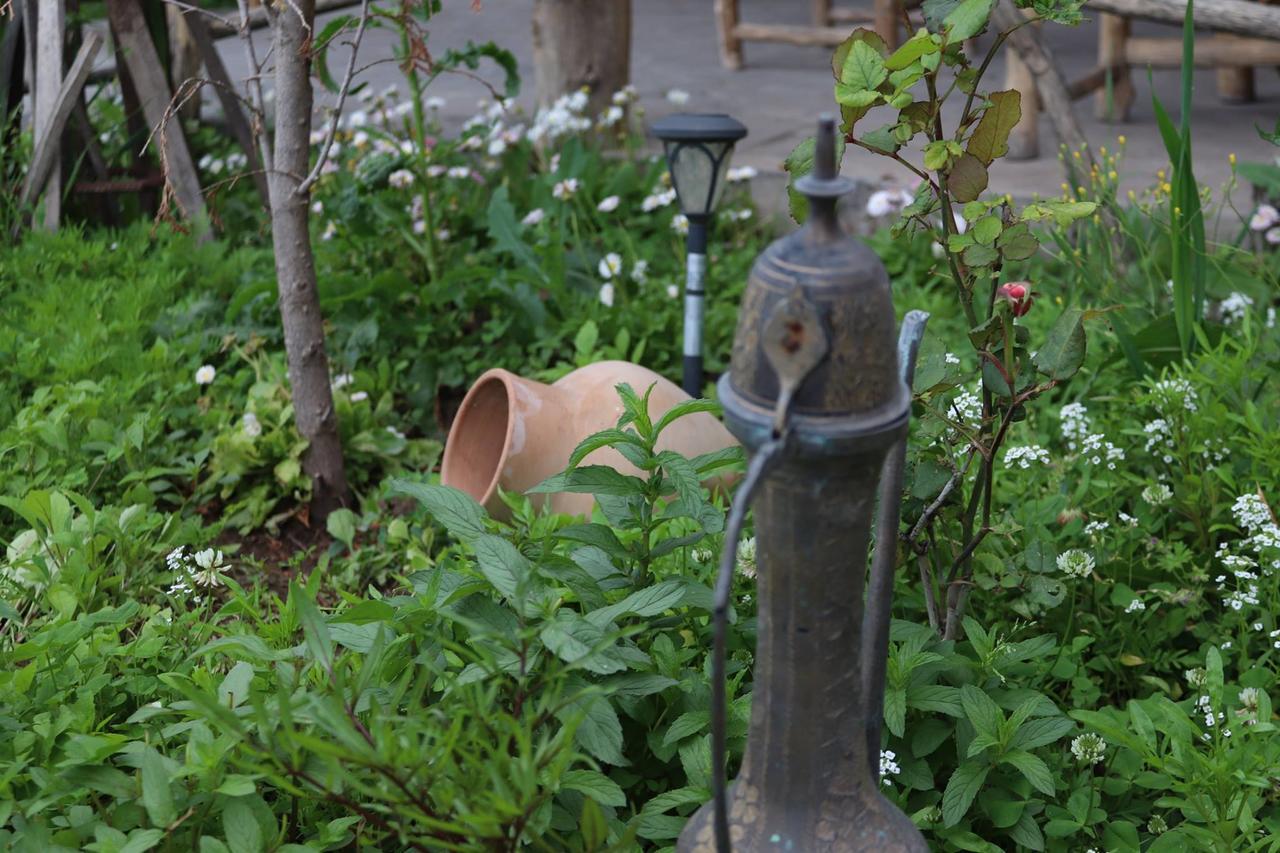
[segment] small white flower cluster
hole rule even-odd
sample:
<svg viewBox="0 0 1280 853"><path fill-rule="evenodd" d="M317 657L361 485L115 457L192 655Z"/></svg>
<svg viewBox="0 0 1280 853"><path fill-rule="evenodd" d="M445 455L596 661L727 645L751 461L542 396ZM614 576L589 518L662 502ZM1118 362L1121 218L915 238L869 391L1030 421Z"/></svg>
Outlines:
<svg viewBox="0 0 1280 853"><path fill-rule="evenodd" d="M175 574L174 582L166 592L170 595L188 595L199 589L210 590L223 584L224 580L222 574L228 567L225 563L223 554L220 550L206 549L191 554L187 553L185 546L180 546L169 553L166 557L167 568ZM193 597L193 601L198 604L203 601L203 595L198 594Z"/></svg>
<svg viewBox="0 0 1280 853"><path fill-rule="evenodd" d="M1250 533L1273 523L1270 509L1261 496L1255 493L1247 493L1237 497L1231 508L1231 512L1240 526Z"/></svg>
<svg viewBox="0 0 1280 853"><path fill-rule="evenodd" d="M1172 464L1174 460L1172 453L1175 447L1169 423L1163 418L1158 418L1144 424L1143 430L1147 437L1144 448L1146 452L1159 455L1165 464Z"/></svg>
<svg viewBox="0 0 1280 853"><path fill-rule="evenodd" d="M1059 413L1061 434L1066 441L1070 450L1074 451L1078 450L1080 444L1092 431L1091 423L1087 415L1087 408L1079 402L1064 404Z"/></svg>
<svg viewBox="0 0 1280 853"><path fill-rule="evenodd" d="M901 769L896 760L896 753L891 750L887 750L881 749L879 759L879 775L883 784L887 785L891 785L891 781L890 776L901 774Z"/></svg>
<svg viewBox="0 0 1280 853"><path fill-rule="evenodd" d="M982 403L980 397L974 392L963 388L952 403L952 414L955 419L966 425L975 426L982 421Z"/></svg>
<svg viewBox="0 0 1280 853"><path fill-rule="evenodd" d="M1071 742L1070 749L1073 756L1081 763L1091 766L1101 762L1106 756L1107 742L1098 734L1088 732L1074 738Z"/></svg>
<svg viewBox="0 0 1280 853"><path fill-rule="evenodd" d="M879 218L898 213L912 202L914 198L913 194L908 190L899 188L888 188L874 191L869 197L865 207L867 215L874 218Z"/></svg>
<svg viewBox="0 0 1280 853"><path fill-rule="evenodd" d="M671 227L678 235L684 236L688 234L689 230L689 221L686 215L682 214L677 214L672 218Z"/></svg>
<svg viewBox="0 0 1280 853"><path fill-rule="evenodd" d="M750 220L753 216L753 211L749 208L743 208L739 209L727 209L721 212L721 217L727 221L745 221Z"/></svg>
<svg viewBox="0 0 1280 853"><path fill-rule="evenodd" d="M561 96L549 106L537 112L527 135L528 140L535 144L552 141L569 134L585 132L591 129L592 121L583 115L588 103L588 94L584 89Z"/></svg>
<svg viewBox="0 0 1280 853"><path fill-rule="evenodd" d="M1252 298L1246 294L1239 292L1231 292L1219 305L1221 319L1224 324L1233 324L1242 320L1248 310L1254 303Z"/></svg>
<svg viewBox="0 0 1280 853"><path fill-rule="evenodd" d="M957 365L961 364L961 359L953 353L948 351L944 356L944 363L948 365Z"/></svg>
<svg viewBox="0 0 1280 853"><path fill-rule="evenodd" d="M1198 395L1194 388L1188 380L1180 378L1172 378L1156 381L1152 387L1152 393L1156 406L1162 413L1170 414L1180 408L1193 413L1198 410Z"/></svg>
<svg viewBox="0 0 1280 853"><path fill-rule="evenodd" d="M671 204L676 200L676 193L674 189L656 191L643 199L641 205L642 211L646 213Z"/></svg>
<svg viewBox="0 0 1280 853"><path fill-rule="evenodd" d="M1009 466L1015 464L1022 469L1030 469L1033 463L1050 464L1050 458L1047 450L1039 445L1030 445L1026 446L1017 446L1008 448L1004 456L1004 465Z"/></svg>
<svg viewBox="0 0 1280 853"><path fill-rule="evenodd" d="M1116 460L1125 460L1125 451L1106 439L1102 433L1092 433L1085 436L1081 445L1081 453L1088 459L1089 463L1096 466L1105 463L1109 470L1116 470Z"/></svg>
<svg viewBox="0 0 1280 853"><path fill-rule="evenodd" d="M1092 539L1095 539L1109 528L1109 522L1102 520L1087 522L1084 529L1084 533Z"/></svg>
<svg viewBox="0 0 1280 853"><path fill-rule="evenodd" d="M1273 205L1264 203L1259 206L1250 219L1249 226L1251 230L1264 233L1264 239L1271 244L1280 244L1280 213Z"/></svg>
<svg viewBox="0 0 1280 853"><path fill-rule="evenodd" d="M1164 483L1159 482L1146 486L1141 493L1141 498L1147 503L1152 506L1160 506L1167 503L1172 499L1173 495L1172 491L1168 485Z"/></svg>
<svg viewBox="0 0 1280 853"><path fill-rule="evenodd" d="M668 91L665 96L668 102L677 106L682 106L687 104L690 99L690 94L686 91L674 88Z"/></svg>
<svg viewBox="0 0 1280 853"><path fill-rule="evenodd" d="M1214 712L1210 697L1203 694L1197 697L1196 703L1197 711L1203 714L1203 721L1206 728L1212 729L1225 722L1226 716L1224 712ZM1229 738L1232 732L1224 727L1222 731L1224 738ZM1206 741L1211 740L1211 735L1206 732L1202 734L1202 739Z"/></svg>
<svg viewBox="0 0 1280 853"><path fill-rule="evenodd" d="M758 176L758 170L750 166L743 166L739 167L730 167L726 174L726 178L729 183L736 183L748 181Z"/></svg>
<svg viewBox="0 0 1280 853"><path fill-rule="evenodd" d="M218 175L224 171L233 172L248 167L248 156L241 152L232 152L224 158L216 158L209 154L202 156L197 164L198 169L211 175Z"/></svg>
<svg viewBox="0 0 1280 853"><path fill-rule="evenodd" d="M739 543L737 553L737 569L745 576L749 578L755 578L757 573L757 551L756 538L753 536L742 539Z"/></svg>
<svg viewBox="0 0 1280 853"><path fill-rule="evenodd" d="M1139 598L1134 598L1124 609L1124 613L1129 613L1145 611L1147 605Z"/></svg>
<svg viewBox="0 0 1280 853"><path fill-rule="evenodd" d="M1087 552L1079 549L1070 549L1059 555L1056 560L1057 569L1070 577L1083 578L1089 577L1094 571L1096 564L1093 556Z"/></svg>

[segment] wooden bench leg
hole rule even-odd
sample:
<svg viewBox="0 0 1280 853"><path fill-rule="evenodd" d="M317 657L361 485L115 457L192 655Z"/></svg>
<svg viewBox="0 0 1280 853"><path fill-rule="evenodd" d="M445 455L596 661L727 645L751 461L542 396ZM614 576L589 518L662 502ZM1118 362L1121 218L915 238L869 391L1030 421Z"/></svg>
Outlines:
<svg viewBox="0 0 1280 853"><path fill-rule="evenodd" d="M883 40L891 51L896 49L899 45L898 35L900 23L902 18L902 0L874 0L873 15L873 27Z"/></svg>
<svg viewBox="0 0 1280 853"><path fill-rule="evenodd" d="M715 0L715 11L720 41L720 49L722 64L729 70L739 70L743 65L742 40L736 36L736 29L739 22L738 0Z"/></svg>
<svg viewBox="0 0 1280 853"><path fill-rule="evenodd" d="M1100 68L1111 69L1111 92L1104 86L1095 97L1095 114L1100 119L1112 121L1127 121L1135 96L1132 79L1125 53L1125 43L1130 34L1131 25L1129 20L1116 15L1104 13L1100 16L1098 57Z"/></svg>
<svg viewBox="0 0 1280 853"><path fill-rule="evenodd" d="M825 27L831 25L832 21L831 6L832 8L832 0L811 0L812 16L812 22L814 27Z"/></svg>
<svg viewBox="0 0 1280 853"><path fill-rule="evenodd" d="M1226 103L1248 103L1256 100L1254 71L1252 67L1224 67L1216 70L1218 97ZM1213 36L1216 41L1233 41L1242 38L1232 34L1220 33Z"/></svg>
<svg viewBox="0 0 1280 853"><path fill-rule="evenodd" d="M1035 78L1030 69L1015 52L1009 50L1006 54L1006 78L1004 88L1017 90L1020 94L1021 118L1010 134L1008 142L1009 149L1007 157L1011 160L1023 160L1034 159L1039 156L1039 144L1038 127L1040 108L1040 100Z"/></svg>

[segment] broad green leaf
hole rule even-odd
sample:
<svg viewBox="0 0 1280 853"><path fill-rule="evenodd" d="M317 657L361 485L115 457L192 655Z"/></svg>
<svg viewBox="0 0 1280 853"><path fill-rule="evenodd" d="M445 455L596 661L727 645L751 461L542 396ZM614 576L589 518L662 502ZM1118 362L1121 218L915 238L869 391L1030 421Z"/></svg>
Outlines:
<svg viewBox="0 0 1280 853"><path fill-rule="evenodd" d="M1038 250L1040 245L1039 240L1031 233L1028 224L1019 222L1005 229L1000 235L996 242L996 246L1006 260L1023 260L1032 257Z"/></svg>
<svg viewBox="0 0 1280 853"><path fill-rule="evenodd" d="M528 490L528 494L563 492L584 493L596 495L608 495L621 497L640 496L645 493L645 482L636 477L623 474L610 466L600 465L589 465L575 468L553 476L534 487Z"/></svg>
<svg viewBox="0 0 1280 853"><path fill-rule="evenodd" d="M504 597L508 599L514 598L519 586L528 576L530 569L529 562L508 539L496 535L486 534L476 538L472 545L476 555L479 570L494 588Z"/></svg>
<svg viewBox="0 0 1280 853"><path fill-rule="evenodd" d="M968 202L975 200L987 189L989 177L987 169L980 160L968 152L956 159L947 176L947 187L957 201Z"/></svg>
<svg viewBox="0 0 1280 853"><path fill-rule="evenodd" d="M232 853L262 853L265 847L260 826L250 807L241 799L235 799L227 803L223 810L223 825L226 842Z"/></svg>
<svg viewBox="0 0 1280 853"><path fill-rule="evenodd" d="M1086 337L1084 327L1085 312L1080 309L1067 308L1051 328L1047 338L1033 358L1033 363L1040 372L1056 380L1065 380L1075 374L1083 363L1086 352Z"/></svg>
<svg viewBox="0 0 1280 853"><path fill-rule="evenodd" d="M875 90L889 76L884 59L878 51L864 40L858 40L851 45L841 70L840 83L852 90Z"/></svg>
<svg viewBox="0 0 1280 853"><path fill-rule="evenodd" d="M332 536L350 549L353 543L356 532L356 516L350 509L340 508L330 513L326 521L326 530Z"/></svg>
<svg viewBox="0 0 1280 853"><path fill-rule="evenodd" d="M963 0L942 20L948 44L953 44L973 37L985 30L994 0Z"/></svg>
<svg viewBox="0 0 1280 853"><path fill-rule="evenodd" d="M999 216L993 214L980 218L973 226L974 238L979 244L992 245L1002 232L1003 226Z"/></svg>
<svg viewBox="0 0 1280 853"><path fill-rule="evenodd" d="M289 598L294 603L304 634L307 647L315 661L319 663L326 672L332 671L334 656L333 642L326 624L309 592L295 581L290 581Z"/></svg>
<svg viewBox="0 0 1280 853"><path fill-rule="evenodd" d="M834 87L834 98L838 104L856 110L861 110L865 113L868 109L879 101L882 96L874 90L854 88L844 83L836 83Z"/></svg>
<svg viewBox="0 0 1280 853"><path fill-rule="evenodd" d="M967 718L978 732L995 737L999 737L999 726L1004 718L999 708L984 691L972 685L965 685L960 688L960 698Z"/></svg>
<svg viewBox="0 0 1280 853"><path fill-rule="evenodd" d="M626 664L615 655L608 654L607 639L600 628L578 615L564 609L553 619L545 622L538 636L550 651L566 663L576 664L587 671L602 675L613 674L626 669Z"/></svg>
<svg viewBox="0 0 1280 853"><path fill-rule="evenodd" d="M981 759L971 759L962 763L951 776L944 792L942 802L942 811L944 826L951 827L957 825L968 810L990 771L990 765Z"/></svg>
<svg viewBox="0 0 1280 853"><path fill-rule="evenodd" d="M1032 851L1043 851L1045 847L1044 836L1037 824L1034 817L1029 812L1024 810L1017 824L1010 830L1009 835L1013 841Z"/></svg>
<svg viewBox="0 0 1280 853"><path fill-rule="evenodd" d="M625 807L627 802L626 795L618 784L600 772L587 769L565 771L560 780L560 788L579 791L601 805L619 808Z"/></svg>
<svg viewBox="0 0 1280 853"><path fill-rule="evenodd" d="M516 217L514 208L509 199L508 189L505 183L492 193L487 210L487 227L489 236L498 250L509 254L516 259L523 268L544 282L548 281L547 275L527 240L521 236L522 227Z"/></svg>
<svg viewBox="0 0 1280 853"><path fill-rule="evenodd" d="M152 825L161 829L167 828L177 815L170 785L170 777L163 757L153 748L148 747L143 751L140 768L143 806Z"/></svg>
<svg viewBox="0 0 1280 853"><path fill-rule="evenodd" d="M669 409L656 423L654 427L654 434L657 438L672 423L680 418L704 412L719 417L722 408L719 402L704 398L699 398L681 402Z"/></svg>
<svg viewBox="0 0 1280 853"><path fill-rule="evenodd" d="M966 150L986 165L1005 155L1008 150L1008 136L1021 119L1020 93L1016 90L993 92L987 96L991 104L984 112L968 141Z"/></svg>
<svg viewBox="0 0 1280 853"><path fill-rule="evenodd" d="M611 428L593 434L582 440L571 454L567 467L572 468L579 466L585 457L598 449L619 444L629 444L647 451L647 445L633 432Z"/></svg>
<svg viewBox="0 0 1280 853"><path fill-rule="evenodd" d="M907 701L907 692L901 688L885 690L883 717L886 728L897 737L902 737L905 732L905 717Z"/></svg>
<svg viewBox="0 0 1280 853"><path fill-rule="evenodd" d="M940 46L931 34L924 32L919 32L903 44L886 59L884 63L886 68L891 71L907 68L923 56L940 50Z"/></svg>
<svg viewBox="0 0 1280 853"><path fill-rule="evenodd" d="M689 460L674 451L663 451L656 456L667 477L675 488L677 494L687 510L692 512L705 501L698 472Z"/></svg>
<svg viewBox="0 0 1280 853"><path fill-rule="evenodd" d="M463 541L469 541L485 533L485 523L486 513L481 505L464 492L453 487L400 480L391 480L388 493L413 498L452 535Z"/></svg>
<svg viewBox="0 0 1280 853"><path fill-rule="evenodd" d="M1038 757L1022 750L1012 750L1000 756L1000 762L1014 767L1038 790L1048 796L1054 796L1055 788L1051 774L1046 764Z"/></svg>
<svg viewBox="0 0 1280 853"><path fill-rule="evenodd" d="M612 696L645 696L655 694L679 684L677 680L655 673L632 672L620 674L604 680L600 682L608 694Z"/></svg>
<svg viewBox="0 0 1280 853"><path fill-rule="evenodd" d="M594 625L602 627L624 615L632 615L644 618L658 615L683 604L686 594L686 586L682 581L672 579L638 590L615 604L589 612L585 618Z"/></svg>
<svg viewBox="0 0 1280 853"><path fill-rule="evenodd" d="M865 42L875 50L881 57L889 56L889 51L882 37L876 31L863 27L855 29L832 53L832 69L833 75L837 81L841 79L844 63L853 45L858 42Z"/></svg>
<svg viewBox="0 0 1280 853"><path fill-rule="evenodd" d="M587 753L603 762L616 766L625 766L629 764L622 753L623 736L620 722L610 702L601 695L587 695L580 697L562 708L557 715L565 722L580 721L575 732L575 740Z"/></svg>
<svg viewBox="0 0 1280 853"><path fill-rule="evenodd" d="M669 746L689 737L708 731L710 724L710 711L702 710L686 712L674 720L663 737L663 746Z"/></svg>
<svg viewBox="0 0 1280 853"><path fill-rule="evenodd" d="M196 655L219 651L246 658L254 662L263 663L289 659L294 656L288 651L271 649L259 636L245 634L217 638L207 643L196 651Z"/></svg>
<svg viewBox="0 0 1280 853"><path fill-rule="evenodd" d="M1078 219L1094 214L1098 203L1082 201L1045 201L1026 205L1020 215L1023 220L1033 221L1052 218L1059 227L1065 228Z"/></svg>
<svg viewBox="0 0 1280 853"><path fill-rule="evenodd" d="M813 137L808 137L800 142L787 156L783 168L788 174L788 189L789 207L793 220L802 225L806 219L808 211L808 200L795 189L795 182L813 171L815 153L814 148L815 142ZM844 137L840 134L836 134L836 163L838 171L843 155L845 146ZM860 113L855 110L856 116L850 121L847 114L848 127L841 126L843 131L848 132L852 129L852 122L856 121L867 110L863 109ZM841 115L845 114L844 108Z"/></svg>
<svg viewBox="0 0 1280 853"><path fill-rule="evenodd" d="M1007 746L1012 749L1032 750L1056 742L1075 728L1074 724L1069 718L1061 716L1030 719L1019 727Z"/></svg>
<svg viewBox="0 0 1280 853"><path fill-rule="evenodd" d="M231 708L237 707L247 699L251 682L254 675L254 669L251 664L242 661L235 664L225 677L218 688L217 693L219 702Z"/></svg>

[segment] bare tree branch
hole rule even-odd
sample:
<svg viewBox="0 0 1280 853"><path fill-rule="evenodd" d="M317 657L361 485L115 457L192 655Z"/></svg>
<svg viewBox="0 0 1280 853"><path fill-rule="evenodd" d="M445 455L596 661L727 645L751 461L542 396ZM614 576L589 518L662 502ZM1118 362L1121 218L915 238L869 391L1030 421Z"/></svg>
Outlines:
<svg viewBox="0 0 1280 853"><path fill-rule="evenodd" d="M315 164L311 171L295 190L299 195L306 195L318 179L327 160L342 115L342 111L354 77L357 56L369 16L369 0L362 0L357 29L352 43L348 62L343 81L340 86L336 105Z"/></svg>
<svg viewBox="0 0 1280 853"><path fill-rule="evenodd" d="M251 73L246 79L246 90L253 106L255 133L258 141L263 169L269 172L274 168L271 146L265 126L266 116L261 80L264 66L258 62L249 25L249 12L247 0L236 0L241 16L238 32L245 49Z"/></svg>

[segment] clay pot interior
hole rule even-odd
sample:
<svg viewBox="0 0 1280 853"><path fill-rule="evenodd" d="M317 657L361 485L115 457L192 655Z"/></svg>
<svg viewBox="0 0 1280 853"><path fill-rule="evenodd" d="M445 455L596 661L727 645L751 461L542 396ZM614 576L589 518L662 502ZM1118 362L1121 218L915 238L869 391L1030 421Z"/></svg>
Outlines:
<svg viewBox="0 0 1280 853"><path fill-rule="evenodd" d="M494 371L484 376L468 394L455 418L455 424L466 424L466 429L452 429L442 464L442 478L488 507L495 495L510 444L509 439L513 424L510 407L511 390L503 373Z"/></svg>

